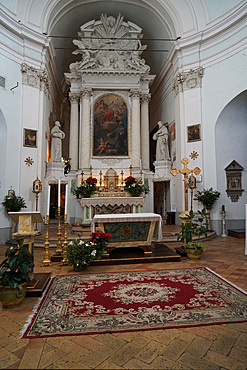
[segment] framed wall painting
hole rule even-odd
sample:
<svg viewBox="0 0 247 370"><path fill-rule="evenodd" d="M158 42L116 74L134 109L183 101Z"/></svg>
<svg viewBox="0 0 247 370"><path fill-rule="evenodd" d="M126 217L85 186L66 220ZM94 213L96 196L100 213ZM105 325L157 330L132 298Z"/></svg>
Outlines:
<svg viewBox="0 0 247 370"><path fill-rule="evenodd" d="M201 139L201 126L200 124L196 124L196 125L187 126L187 141L190 142L200 141Z"/></svg>
<svg viewBox="0 0 247 370"><path fill-rule="evenodd" d="M113 94L109 94L102 96L94 103L93 110L93 149L92 147L93 156L107 157L122 156L128 156L129 149L128 148L128 115L127 104L120 96Z"/></svg>
<svg viewBox="0 0 247 370"><path fill-rule="evenodd" d="M23 146L27 147L31 147L36 148L37 146L37 131L35 130L29 129L25 129L24 127L24 133L23 140L24 138Z"/></svg>

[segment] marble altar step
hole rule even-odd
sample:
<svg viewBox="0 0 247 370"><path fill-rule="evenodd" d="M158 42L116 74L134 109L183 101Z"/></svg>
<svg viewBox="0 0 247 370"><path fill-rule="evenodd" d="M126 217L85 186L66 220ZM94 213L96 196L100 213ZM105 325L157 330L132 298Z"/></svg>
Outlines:
<svg viewBox="0 0 247 370"><path fill-rule="evenodd" d="M162 242L168 245L176 245L182 243L177 241L177 237L178 236L174 235L180 231L180 226L176 225L163 225L162 230L162 236L163 234ZM90 227L84 226L72 225L74 226L68 226L67 231L68 236L67 237L68 242L78 238L79 236L83 239L88 239L91 232ZM49 248L56 249L57 241L58 241L57 236L57 224L53 223L49 230L49 242L50 244ZM44 248L45 238L46 234L46 230L43 230L40 235L36 236L34 243L35 248ZM207 238L201 238L200 241L207 240L211 239L216 237L216 233L213 231L207 233ZM62 238L62 242L64 239L64 230L61 226Z"/></svg>

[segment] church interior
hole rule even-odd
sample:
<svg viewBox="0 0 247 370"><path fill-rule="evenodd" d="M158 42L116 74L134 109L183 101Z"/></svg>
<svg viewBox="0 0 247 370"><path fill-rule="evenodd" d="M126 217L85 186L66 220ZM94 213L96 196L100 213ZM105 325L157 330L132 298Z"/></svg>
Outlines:
<svg viewBox="0 0 247 370"><path fill-rule="evenodd" d="M34 258L31 282L25 298L20 305L10 309L0 307L0 369L55 369L59 368L92 369L246 369L247 321L183 326L174 328L100 333L20 339L20 333L53 277L79 274L65 261L66 249L75 240L88 240L90 233L103 232L112 235L104 255L91 263L78 275L207 268L244 292L247 288L247 245L246 240L247 198L247 126L247 80L246 76L247 4L245 0L182 0L178 2L167 0L77 0L73 1L53 0L0 0L2 31L0 61L0 155L2 163L0 167L0 253L2 261L8 247L16 245L18 239L23 239ZM190 259L184 252L182 231L191 213L197 222L198 232L191 230L188 236L205 245L205 251L199 259ZM209 205L202 196L209 193L215 197Z"/></svg>

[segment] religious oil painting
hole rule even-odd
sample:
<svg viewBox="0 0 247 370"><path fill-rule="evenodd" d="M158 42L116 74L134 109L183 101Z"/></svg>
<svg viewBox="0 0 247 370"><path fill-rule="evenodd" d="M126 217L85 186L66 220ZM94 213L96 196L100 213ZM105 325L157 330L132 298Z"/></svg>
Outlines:
<svg viewBox="0 0 247 370"><path fill-rule="evenodd" d="M24 127L24 140L23 145L27 147L32 147L36 148L37 146L37 131L35 130L29 129L25 129Z"/></svg>
<svg viewBox="0 0 247 370"><path fill-rule="evenodd" d="M128 112L126 103L120 96L113 94L109 94L101 97L94 103L94 119L93 142L93 156L100 156L104 157L111 156L128 156Z"/></svg>
<svg viewBox="0 0 247 370"><path fill-rule="evenodd" d="M195 124L197 125L188 126L187 129L188 138L188 142L193 142L202 140L201 139L201 131L200 124Z"/></svg>

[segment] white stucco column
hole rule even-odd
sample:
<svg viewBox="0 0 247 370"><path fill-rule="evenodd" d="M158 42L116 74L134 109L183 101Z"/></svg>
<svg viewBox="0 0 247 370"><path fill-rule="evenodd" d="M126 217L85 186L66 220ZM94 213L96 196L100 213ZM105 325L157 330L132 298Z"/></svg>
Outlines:
<svg viewBox="0 0 247 370"><path fill-rule="evenodd" d="M142 95L141 104L141 154L142 168L145 170L149 170L149 103L151 96L151 94L144 94Z"/></svg>
<svg viewBox="0 0 247 370"><path fill-rule="evenodd" d="M89 169L90 165L90 152L91 154L90 146L91 142L90 137L90 98L92 93L92 89L90 88L86 88L81 90L81 126L80 147L80 169Z"/></svg>
<svg viewBox="0 0 247 370"><path fill-rule="evenodd" d="M79 94L75 93L70 93L69 96L71 104L70 121L70 134L69 151L69 155L71 159L70 163L71 165L71 170L74 171L78 170L78 163L79 159L78 155L79 141L79 131L78 112L78 108Z"/></svg>
<svg viewBox="0 0 247 370"><path fill-rule="evenodd" d="M140 167L140 153L141 149L140 144L141 140L140 119L140 91L136 89L133 89L129 92L131 92L132 106L132 128L131 132L132 140L132 158L131 162L133 169L141 168Z"/></svg>

